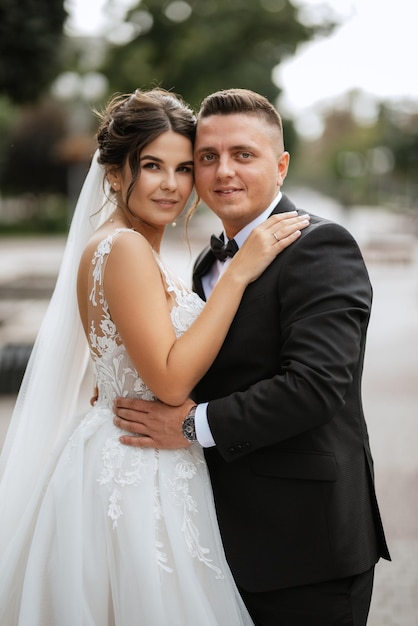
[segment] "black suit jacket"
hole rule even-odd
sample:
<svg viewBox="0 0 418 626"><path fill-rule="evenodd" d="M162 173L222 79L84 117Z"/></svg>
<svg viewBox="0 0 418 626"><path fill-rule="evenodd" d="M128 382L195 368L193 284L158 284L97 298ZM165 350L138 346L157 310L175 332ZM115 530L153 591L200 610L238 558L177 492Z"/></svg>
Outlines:
<svg viewBox="0 0 418 626"><path fill-rule="evenodd" d="M205 451L212 482L218 518L227 558L237 583L249 591L259 591L301 585L357 574L371 568L381 556L389 558L373 484L373 466L361 397L361 381L366 335L373 292L359 247L350 234L340 225L312 215L310 226L303 230L300 238L275 259L259 279L248 286L224 344L213 365L194 391L195 402L208 401L208 421L217 446ZM203 297L201 279L215 260L209 249L200 254L195 266L194 288ZM284 194L274 213L295 210L294 206Z"/></svg>

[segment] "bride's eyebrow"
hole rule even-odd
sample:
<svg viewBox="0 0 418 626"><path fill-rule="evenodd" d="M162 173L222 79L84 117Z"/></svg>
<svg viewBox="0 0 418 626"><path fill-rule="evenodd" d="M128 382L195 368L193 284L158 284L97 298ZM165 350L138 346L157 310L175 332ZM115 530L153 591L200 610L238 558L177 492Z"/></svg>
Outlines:
<svg viewBox="0 0 418 626"><path fill-rule="evenodd" d="M140 162L144 160L151 160L160 163L164 163L164 160L155 156L151 155L142 155L139 160ZM189 166L193 166L195 161L191 160L186 160L188 161L181 162L177 165L183 166L187 165Z"/></svg>
<svg viewBox="0 0 418 626"><path fill-rule="evenodd" d="M155 156L151 155L142 155L139 160L140 162L144 160L152 160L161 163L163 163L163 160Z"/></svg>

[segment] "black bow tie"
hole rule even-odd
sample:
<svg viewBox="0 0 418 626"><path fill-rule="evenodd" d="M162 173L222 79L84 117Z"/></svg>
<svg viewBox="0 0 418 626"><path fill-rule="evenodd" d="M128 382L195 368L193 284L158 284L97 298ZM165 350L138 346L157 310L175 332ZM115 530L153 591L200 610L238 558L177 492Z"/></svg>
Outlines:
<svg viewBox="0 0 418 626"><path fill-rule="evenodd" d="M239 249L237 244L234 239L229 240L227 244L225 245L224 241L216 236L212 234L210 245L213 253L217 259L221 261L225 261L227 257L233 257Z"/></svg>

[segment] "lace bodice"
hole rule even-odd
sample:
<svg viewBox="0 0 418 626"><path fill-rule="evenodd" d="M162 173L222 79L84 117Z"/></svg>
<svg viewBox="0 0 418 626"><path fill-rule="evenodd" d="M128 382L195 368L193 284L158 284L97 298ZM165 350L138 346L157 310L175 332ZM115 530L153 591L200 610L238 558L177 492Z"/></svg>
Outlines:
<svg viewBox="0 0 418 626"><path fill-rule="evenodd" d="M122 342L119 334L110 314L103 287L103 278L107 259L111 251L114 240L121 232L130 233L134 236L142 236L130 229L117 229L114 233L106 237L98 246L92 259L93 277L93 286L90 297L92 316L89 335L90 349L95 366L97 385L99 392L99 403L108 405L117 396L131 396L141 397L148 400L155 399L151 391L139 377ZM203 301L166 268L158 254L154 252L155 258L165 282L168 292L172 294L175 303L170 312L171 320L177 337L188 329L203 307Z"/></svg>

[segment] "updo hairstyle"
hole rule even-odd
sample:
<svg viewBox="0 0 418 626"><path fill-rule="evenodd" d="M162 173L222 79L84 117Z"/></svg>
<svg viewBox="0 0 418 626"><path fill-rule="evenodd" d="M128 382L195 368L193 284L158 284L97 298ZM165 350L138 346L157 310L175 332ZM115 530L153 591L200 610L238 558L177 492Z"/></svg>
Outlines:
<svg viewBox="0 0 418 626"><path fill-rule="evenodd" d="M129 198L140 173L139 157L143 149L163 133L171 130L188 138L193 146L196 130L196 116L190 107L177 95L159 88L148 91L142 91L138 89L131 95L117 95L112 98L102 113L98 113L100 124L97 134L99 153L98 162L104 166L107 172L111 169L122 169L127 161L130 165L132 179L127 192L126 203L129 204Z"/></svg>

